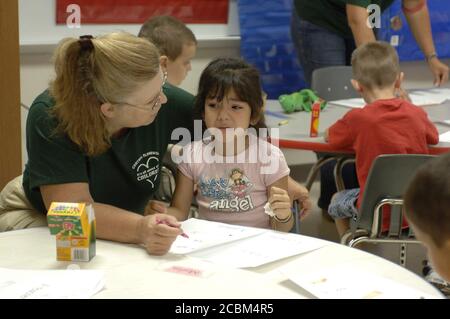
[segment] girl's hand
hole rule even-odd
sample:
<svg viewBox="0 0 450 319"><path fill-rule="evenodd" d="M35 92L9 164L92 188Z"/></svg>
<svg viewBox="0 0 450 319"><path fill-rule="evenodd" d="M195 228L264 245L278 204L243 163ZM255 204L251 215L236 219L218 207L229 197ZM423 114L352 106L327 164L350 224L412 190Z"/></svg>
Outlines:
<svg viewBox="0 0 450 319"><path fill-rule="evenodd" d="M289 189L289 194L291 198L292 201L297 200L298 200L301 206L300 216L298 217L302 218L306 216L311 212L312 208L312 203L308 191L304 185L298 183L289 177L288 183Z"/></svg>
<svg viewBox="0 0 450 319"><path fill-rule="evenodd" d="M309 196L309 192L308 192L305 187L305 193L302 194L298 199L299 202L301 206L301 210L299 213L299 218L302 219L306 216L310 214L312 210L312 204L311 200Z"/></svg>
<svg viewBox="0 0 450 319"><path fill-rule="evenodd" d="M164 202L155 200L149 200L144 212L144 216L156 214L163 214L167 213L167 208L168 204Z"/></svg>
<svg viewBox="0 0 450 319"><path fill-rule="evenodd" d="M292 214L291 209L291 203L290 198L287 191L283 189L274 186L271 187L269 201L271 207L278 219L283 220L288 218Z"/></svg>

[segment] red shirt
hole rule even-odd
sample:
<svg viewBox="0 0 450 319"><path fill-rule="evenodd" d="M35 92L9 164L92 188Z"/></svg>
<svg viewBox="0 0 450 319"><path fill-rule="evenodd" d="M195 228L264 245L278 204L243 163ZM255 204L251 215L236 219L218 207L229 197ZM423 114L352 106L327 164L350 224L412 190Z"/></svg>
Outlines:
<svg viewBox="0 0 450 319"><path fill-rule="evenodd" d="M356 155L356 168L360 190L357 207L360 207L361 202L367 177L373 161L378 155L385 154L428 154L428 144L437 144L439 140L438 131L434 125L428 118L424 110L402 99L394 98L393 99L379 100L367 105L361 109L354 109L345 114L343 118L330 127L328 141L333 148L346 149L353 149Z"/></svg>

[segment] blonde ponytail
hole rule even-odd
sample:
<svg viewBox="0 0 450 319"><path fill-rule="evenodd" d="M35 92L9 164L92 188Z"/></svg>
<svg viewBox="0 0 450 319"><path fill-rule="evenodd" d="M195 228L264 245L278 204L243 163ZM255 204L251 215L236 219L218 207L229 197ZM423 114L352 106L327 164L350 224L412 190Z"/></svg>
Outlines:
<svg viewBox="0 0 450 319"><path fill-rule="evenodd" d="M113 33L97 38L86 38L80 39L68 38L61 41L54 55L54 61L56 77L50 84L50 93L57 103L51 111L58 121L56 132L65 134L89 156L95 156L104 153L111 145L110 138L105 119L100 109L101 104L110 101L120 101L133 92L139 84L152 79L159 72L159 53L155 46L146 40L123 32Z"/></svg>

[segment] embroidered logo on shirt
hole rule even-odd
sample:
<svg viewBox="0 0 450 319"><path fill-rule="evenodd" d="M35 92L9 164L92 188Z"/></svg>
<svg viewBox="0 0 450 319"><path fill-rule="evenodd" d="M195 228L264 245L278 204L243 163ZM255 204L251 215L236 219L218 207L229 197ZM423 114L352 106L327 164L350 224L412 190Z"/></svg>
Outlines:
<svg viewBox="0 0 450 319"><path fill-rule="evenodd" d="M138 158L134 164L133 163L132 169L136 171L137 176L136 177L138 181L145 181L149 182L154 189L156 180L158 176L159 170L159 152L147 152Z"/></svg>

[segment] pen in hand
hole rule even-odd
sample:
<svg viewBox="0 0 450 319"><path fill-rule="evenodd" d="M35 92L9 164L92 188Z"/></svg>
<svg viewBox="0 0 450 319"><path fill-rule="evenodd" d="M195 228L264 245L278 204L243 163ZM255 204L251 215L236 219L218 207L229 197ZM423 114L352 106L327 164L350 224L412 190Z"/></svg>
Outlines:
<svg viewBox="0 0 450 319"><path fill-rule="evenodd" d="M173 225L168 222L164 220L162 220L156 219L156 224L164 224L171 227L179 228L181 227L177 226ZM182 232L181 235L182 236L186 238L190 238L189 237L186 233Z"/></svg>

